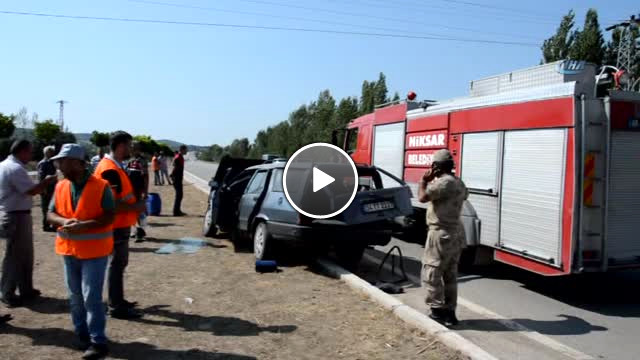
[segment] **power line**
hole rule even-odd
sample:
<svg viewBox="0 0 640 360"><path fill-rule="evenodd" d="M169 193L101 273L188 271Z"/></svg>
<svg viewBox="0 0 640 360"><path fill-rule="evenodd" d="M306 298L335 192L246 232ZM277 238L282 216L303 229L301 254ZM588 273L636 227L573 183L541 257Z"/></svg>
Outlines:
<svg viewBox="0 0 640 360"><path fill-rule="evenodd" d="M339 35L351 35L386 38L397 38L423 40L433 40L488 44L509 45L531 47L537 47L540 45L533 43L517 42L477 39L455 38L451 37L447 38L431 36L409 35L402 34L380 33L349 31L343 31L322 29L291 27L267 26L237 24L221 23L194 22L167 20L143 19L129 18L107 17L70 15L30 12L0 10L0 14L54 18L81 20L92 20L118 22L159 24L180 25L201 26L225 28L265 30L334 34Z"/></svg>
<svg viewBox="0 0 640 360"><path fill-rule="evenodd" d="M412 22L406 18L401 18L380 16L329 9L304 6L291 4L286 4L262 0L234 0L236 1L275 6L287 8L291 8L317 12L329 13L335 15L339 15L374 19L394 22L406 24ZM413 22L416 24L428 27L435 27L452 30L456 30L468 32L479 33L509 37L515 37L522 38L527 36L507 34L509 33L484 31L477 29L452 26L445 24L431 23Z"/></svg>
<svg viewBox="0 0 640 360"><path fill-rule="evenodd" d="M471 17L476 18L480 16L475 8L473 11L466 11L448 6L441 5L412 3L412 4L390 1L384 1L383 4L378 3L379 0L372 0L376 2L375 5L370 2L364 2L357 0L351 0L348 2L352 3L355 1L368 6L379 8L393 9L404 8L430 15L435 14L439 12L454 15L458 17ZM524 12L515 10L513 14L507 14L494 11L505 11L502 10L487 8L491 12L482 15L482 17L517 22L527 22L537 24L552 24L557 22L550 18L546 18L525 14ZM338 2L344 4L342 0L325 0L332 2Z"/></svg>
<svg viewBox="0 0 640 360"><path fill-rule="evenodd" d="M130 2L135 3L164 6L199 10L230 13L257 16L270 17L301 21L305 21L336 25L355 27L365 28L369 29L405 33L409 33L409 31L372 26L332 21L290 16L245 11L224 9L198 6L183 4L153 1L141 0L126 0ZM442 36L437 34L422 34L428 36Z"/></svg>
<svg viewBox="0 0 640 360"><path fill-rule="evenodd" d="M555 24L559 23L554 14L538 12L528 9L521 9L487 4L461 0L437 0L439 1L464 6L464 5L479 8L484 8L490 10L494 10L514 13L521 17L532 19L539 19L541 24ZM388 0L371 0L376 2L393 3L397 4L400 6L414 6L416 5L413 1L411 4ZM604 19L599 19L603 23L612 23L616 20L609 21ZM424 5L430 7L434 7L434 5L429 3ZM532 15L525 15L525 13L530 14ZM435 7L441 9L443 7ZM506 15L505 13L500 15ZM328 0L333 1L335 0Z"/></svg>

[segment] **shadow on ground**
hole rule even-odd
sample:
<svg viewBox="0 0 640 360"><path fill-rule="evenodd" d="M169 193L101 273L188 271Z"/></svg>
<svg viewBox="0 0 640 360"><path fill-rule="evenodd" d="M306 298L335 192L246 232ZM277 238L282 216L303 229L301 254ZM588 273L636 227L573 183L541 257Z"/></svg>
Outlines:
<svg viewBox="0 0 640 360"><path fill-rule="evenodd" d="M182 227L184 226L179 224L173 223L157 223L149 222L148 225L149 226L153 228L157 228L174 227Z"/></svg>
<svg viewBox="0 0 640 360"><path fill-rule="evenodd" d="M146 318L137 319L133 321L151 325L174 327L182 328L186 331L193 331L210 332L216 336L258 336L261 332L282 333L290 333L297 330L297 326L291 325L269 326L261 326L252 322L234 317L212 316L208 317L192 314L188 314L169 310L169 305L155 305L140 310L146 314L153 315L165 318L169 320L154 320Z"/></svg>
<svg viewBox="0 0 640 360"><path fill-rule="evenodd" d="M519 318L511 320L529 329L531 329L541 334L548 335L581 335L588 334L595 331L607 331L609 328L593 325L583 319L573 316L563 314L558 316L561 320L551 320L545 321L539 320L523 319ZM514 331L506 326L504 326L499 320L487 319L471 319L467 320L463 320L453 329L460 330L467 329L471 330L494 331Z"/></svg>
<svg viewBox="0 0 640 360"><path fill-rule="evenodd" d="M463 269L464 273L460 273L458 281L462 283L485 279L493 279L514 281L524 288L534 292L578 308L609 316L628 317L640 317L640 301L636 291L629 291L640 287L640 271L623 271L598 274L579 274L561 277L546 277L500 263L496 262L487 266L474 266ZM419 278L421 267L421 261L404 256L404 261L407 272ZM369 249L368 254L380 260L386 254L376 249Z"/></svg>
<svg viewBox="0 0 640 360"><path fill-rule="evenodd" d="M180 239L170 239L150 237L146 237L141 243L160 244L164 244L173 243L178 244L180 241ZM218 248L226 248L229 247L225 244L214 243L205 239L202 239L205 241L204 245L205 247ZM154 251L157 250L156 248Z"/></svg>
<svg viewBox="0 0 640 360"><path fill-rule="evenodd" d="M120 342L110 342L110 353L109 358L120 359L189 359L212 360L255 360L255 357L235 354L203 351L198 349L178 350L160 349L153 345L139 342L122 343ZM32 341L32 346L52 346L76 350L74 343L75 335L72 331L60 328L44 328L36 329L17 327L10 324L6 324L0 328L0 334L14 334L29 337Z"/></svg>
<svg viewBox="0 0 640 360"><path fill-rule="evenodd" d="M51 298L51 297L42 296L35 299L25 304L24 307L32 311L43 314L64 314L69 313L69 304L68 299Z"/></svg>

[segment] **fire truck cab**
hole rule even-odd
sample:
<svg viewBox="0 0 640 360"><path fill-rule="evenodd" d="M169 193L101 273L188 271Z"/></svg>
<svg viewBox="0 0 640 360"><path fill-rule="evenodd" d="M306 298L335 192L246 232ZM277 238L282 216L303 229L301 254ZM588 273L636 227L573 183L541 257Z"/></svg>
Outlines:
<svg viewBox="0 0 640 360"><path fill-rule="evenodd" d="M471 191L462 218L466 232L468 249L486 249L495 260L548 276L553 276L584 272L600 272L640 265L640 93L610 90L599 89L595 65L567 60L472 81L469 96L436 103L407 101L376 108L374 112L355 119L348 125L344 145L355 162L377 166L404 180L413 189L414 225L424 228L425 205L417 202L417 186L426 169L430 168L433 152L447 147L454 156L457 173Z"/></svg>

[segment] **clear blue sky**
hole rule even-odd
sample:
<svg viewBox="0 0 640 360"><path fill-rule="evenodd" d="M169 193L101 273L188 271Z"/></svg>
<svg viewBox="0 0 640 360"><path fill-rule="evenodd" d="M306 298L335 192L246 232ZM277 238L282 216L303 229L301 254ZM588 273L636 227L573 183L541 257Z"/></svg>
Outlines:
<svg viewBox="0 0 640 360"><path fill-rule="evenodd" d="M214 143L226 144L238 136L253 139L257 131L287 118L289 112L301 104L313 101L321 90L330 89L335 98L359 94L362 80L376 78L381 71L387 75L389 89L404 94L413 88L421 98L440 99L466 95L469 80L537 64L541 58L539 47L533 47L412 39L380 38L349 35L175 25L60 19L0 14L2 59L0 67L0 112L13 113L23 106L45 118L58 118L56 99L69 100L65 111L65 122L73 132L126 130L134 134L148 134L158 139L167 138L191 144L208 145ZM637 0L597 1L554 1L518 2L505 0L425 1L393 0L156 0L165 3L202 7L198 9L119 0L86 1L74 0L5 0L0 3L0 10L56 14L323 29L346 31L397 33L522 42L539 44L554 32L562 15L574 8L580 27L588 7L597 8L602 23L607 25L639 11ZM312 8L316 10L277 6L273 4ZM236 12L258 13L263 15L241 14ZM442 26L473 30L447 29Z"/></svg>

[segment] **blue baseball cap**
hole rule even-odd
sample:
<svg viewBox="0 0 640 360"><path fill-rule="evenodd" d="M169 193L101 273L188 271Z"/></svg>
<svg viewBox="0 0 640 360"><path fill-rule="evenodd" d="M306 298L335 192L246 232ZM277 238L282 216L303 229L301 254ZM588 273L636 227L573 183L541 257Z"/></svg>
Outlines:
<svg viewBox="0 0 640 360"><path fill-rule="evenodd" d="M72 143L68 143L63 145L59 153L55 156L50 159L54 160L63 159L65 158L74 159L85 161L85 152L83 147L77 144Z"/></svg>

